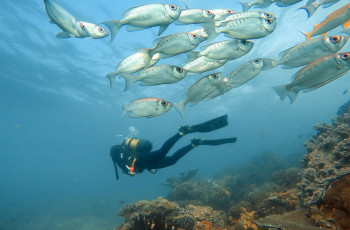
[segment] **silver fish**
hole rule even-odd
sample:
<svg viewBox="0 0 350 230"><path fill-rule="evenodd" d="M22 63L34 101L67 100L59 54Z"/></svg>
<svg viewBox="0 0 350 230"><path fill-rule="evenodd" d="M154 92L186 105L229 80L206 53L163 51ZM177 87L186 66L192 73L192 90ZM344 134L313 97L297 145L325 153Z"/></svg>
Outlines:
<svg viewBox="0 0 350 230"><path fill-rule="evenodd" d="M129 113L129 117L135 118L140 117L146 117L150 118L153 117L158 116L167 112L172 108L173 104L170 102L157 98L140 98L142 99L138 99L131 102L128 107L123 107L123 116L127 113Z"/></svg>
<svg viewBox="0 0 350 230"><path fill-rule="evenodd" d="M192 51L188 53L187 53L190 59L199 58L197 57L204 56L217 60L233 60L238 58L246 54L253 48L254 44L253 42L245 40L231 39L229 40L221 41L217 42L207 45L201 47L201 51L200 52Z"/></svg>
<svg viewBox="0 0 350 230"><path fill-rule="evenodd" d="M250 2L240 2L241 6L242 4L243 10L241 11L247 11L252 7L254 6L258 8L265 8L269 6L273 3L277 1L278 0L254 0Z"/></svg>
<svg viewBox="0 0 350 230"><path fill-rule="evenodd" d="M110 89L112 88L114 80L117 75L122 73L125 74L129 74L134 73L140 70L148 67L151 60L151 56L146 52L142 51L140 51L126 58L117 65L115 71L107 74L106 76L109 80L110 84Z"/></svg>
<svg viewBox="0 0 350 230"><path fill-rule="evenodd" d="M156 44L154 48L150 49L146 49L150 56L156 55L154 54L159 53L167 55L172 55L172 56L193 50L194 49L202 42L206 40L206 33L204 29L200 29L202 30L197 30L197 32L189 32L179 33L159 38L154 41L155 45Z"/></svg>
<svg viewBox="0 0 350 230"><path fill-rule="evenodd" d="M209 58L205 56L201 56L192 61L188 62L183 68L187 70L190 75L198 73L202 73L208 71L216 69L224 65L227 61L228 60L217 60Z"/></svg>
<svg viewBox="0 0 350 230"><path fill-rule="evenodd" d="M282 52L281 51L282 58L279 60L274 62L274 65L281 65L285 68L294 68L306 65L319 58L330 54L335 53L342 49L347 43L349 39L349 36L332 36L330 37L318 37L307 41L297 45Z"/></svg>
<svg viewBox="0 0 350 230"><path fill-rule="evenodd" d="M220 26L225 23L230 21L235 20L246 18L262 18L274 20L277 20L277 17L274 15L270 13L261 11L251 11L247 12L238 12L230 15L223 20L219 21L218 20L215 24L216 26Z"/></svg>
<svg viewBox="0 0 350 230"><path fill-rule="evenodd" d="M350 52L343 53L338 53L329 55L322 57L311 63L297 72L293 77L293 83L272 87L279 96L282 101L288 96L290 100L290 104L294 102L299 92L302 91L305 93L319 88L337 79L347 73L350 69Z"/></svg>
<svg viewBox="0 0 350 230"><path fill-rule="evenodd" d="M240 66L232 72L229 74L228 79L226 86L227 86L226 90L228 91L232 89L232 88L236 88L241 86L261 73L261 71L268 70L274 67L272 64L273 59L263 58L259 58L261 59L257 59L247 62Z"/></svg>
<svg viewBox="0 0 350 230"><path fill-rule="evenodd" d="M232 14L236 13L236 12L230 9L214 9L210 11L215 15L213 19L215 21L217 21L224 20L224 19Z"/></svg>
<svg viewBox="0 0 350 230"><path fill-rule="evenodd" d="M195 105L203 100L209 95L213 93L214 91L218 90L223 92L224 94L224 88L220 88L222 79L222 74L220 73L215 73L203 77L200 79L189 88L186 93L185 100L181 102L175 103L174 104L175 109L179 112L181 116L183 116L186 105L189 104Z"/></svg>
<svg viewBox="0 0 350 230"><path fill-rule="evenodd" d="M186 70L180 67L171 65L156 65L158 66L151 67L139 72L137 76L133 76L128 74L119 74L124 78L126 85L124 91L128 90L128 89L138 81L139 81L143 82L140 84L144 86L148 85L152 85L169 84L175 83L181 80L186 76L187 72Z"/></svg>
<svg viewBox="0 0 350 230"><path fill-rule="evenodd" d="M114 39L117 33L122 26L128 24L127 30L132 31L144 29L156 26L160 26L159 30L158 35L160 35L165 31L169 24L175 21L179 17L181 13L181 9L175 5L171 5L160 3L158 4L147 4L133 7L129 9L122 14L123 18L119 20L113 20L102 22L102 24L106 25L110 29L111 35L111 41Z"/></svg>
<svg viewBox="0 0 350 230"><path fill-rule="evenodd" d="M277 20L273 20L269 18L253 17L248 17L250 18L245 18L229 21L225 24L221 26L216 28L216 33L224 33L225 36L240 39L255 39L264 37L272 33L275 29L277 25Z"/></svg>
<svg viewBox="0 0 350 230"><path fill-rule="evenodd" d="M321 5L323 5L323 8L326 8L331 6L338 2L340 0L320 0L317 2L308 2L307 5L304 6L298 9L305 9L307 11L308 17L309 18L314 14Z"/></svg>
<svg viewBox="0 0 350 230"><path fill-rule="evenodd" d="M108 32L99 26L89 22L79 21L72 15L58 4L55 0L44 0L45 9L52 23L54 23L63 30L56 35L57 38L68 38L72 37L83 38L103 38L108 36Z"/></svg>
<svg viewBox="0 0 350 230"><path fill-rule="evenodd" d="M180 15L175 23L176 24L195 24L206 23L212 20L215 16L213 12L209 10L197 9L186 9L182 10Z"/></svg>

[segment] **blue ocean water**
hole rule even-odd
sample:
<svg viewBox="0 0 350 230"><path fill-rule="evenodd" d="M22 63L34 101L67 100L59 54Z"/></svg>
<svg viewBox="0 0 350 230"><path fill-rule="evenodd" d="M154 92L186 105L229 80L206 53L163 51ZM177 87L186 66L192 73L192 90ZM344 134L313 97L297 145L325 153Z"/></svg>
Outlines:
<svg viewBox="0 0 350 230"><path fill-rule="evenodd" d="M126 105L132 100L143 97L158 97L173 102L181 101L186 90L204 74L188 76L177 84L147 87L137 85L123 93L124 83L123 79L116 79L113 89L109 92L109 84L105 77L121 60L134 53L136 48L151 48L153 40L157 38L158 27L129 33L123 27L113 42L108 45L109 37L100 40L71 38L58 40L54 35L61 30L54 24L50 24L42 1L4 1L0 2L0 23L1 27L0 46L0 128L0 229L110 229L124 221L115 214L124 204L141 200L151 200L169 194L169 188L160 184L170 177L175 177L181 172L199 168L199 176L210 178L227 167L238 166L255 155L265 151L276 151L284 156L299 155L306 152L303 143L314 134L313 125L320 122L330 122L340 106L349 100L348 94L342 94L349 86L349 74L317 90L305 94L301 93L291 106L288 101L281 101L271 87L290 82L290 78L299 69L283 69L279 67L263 72L248 83L217 98L186 108L184 117L180 118L175 109L155 118L136 118L121 117L122 105ZM189 135L175 145L175 149L187 144L192 136L204 138L217 138L235 136L239 139L236 144L215 147L201 146L192 151L172 167L160 170L155 175L145 172L132 178L122 174L119 181L115 181L114 170L109 154L110 147L121 142L124 138L136 132L138 137L152 141L155 149L160 147L165 140L176 132L179 126L207 120L223 114L229 114L229 127L210 133ZM240 65L250 60L264 57L277 59L280 52L304 41L306 37L298 31L308 32L330 13L349 2L342 0L328 8L320 8L308 21L306 12L297 8L305 5L306 1L284 8L273 5L263 10L275 14L278 18L278 26L271 35L254 41L255 45L251 52L239 59L227 63L218 70L227 75ZM106 20L119 19L125 10L141 3L134 1L56 0L80 20L98 23ZM231 0L211 1L190 0L185 2L189 7L206 9L229 8L236 11L241 11L240 3ZM183 26L171 24L164 35L201 28L194 25ZM187 57L183 54L169 59L161 60L161 64L183 65ZM183 7L183 1L163 1ZM338 28L328 34L338 34L342 29ZM225 39L221 34L215 41ZM348 45L341 51L349 51ZM142 4L155 2L148 0Z"/></svg>

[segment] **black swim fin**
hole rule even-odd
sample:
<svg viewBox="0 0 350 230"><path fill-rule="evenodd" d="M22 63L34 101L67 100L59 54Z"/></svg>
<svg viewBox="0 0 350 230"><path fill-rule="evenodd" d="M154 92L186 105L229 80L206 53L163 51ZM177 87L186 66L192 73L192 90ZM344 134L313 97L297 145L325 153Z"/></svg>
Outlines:
<svg viewBox="0 0 350 230"><path fill-rule="evenodd" d="M235 137L233 138L227 138L211 140L199 139L194 138L191 140L191 144L195 146L202 145L210 145L215 146L225 144L231 143L235 143L237 140L237 138Z"/></svg>
<svg viewBox="0 0 350 230"><path fill-rule="evenodd" d="M179 132L185 134L197 132L203 133L213 131L224 127L228 125L228 123L227 118L228 118L227 114L213 119L196 125L188 126L184 126L180 127Z"/></svg>

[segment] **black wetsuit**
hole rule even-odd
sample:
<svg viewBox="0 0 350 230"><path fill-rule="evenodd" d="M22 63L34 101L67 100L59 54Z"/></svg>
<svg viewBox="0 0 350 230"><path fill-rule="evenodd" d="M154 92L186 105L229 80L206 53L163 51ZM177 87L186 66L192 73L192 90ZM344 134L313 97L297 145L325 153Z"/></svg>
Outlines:
<svg viewBox="0 0 350 230"><path fill-rule="evenodd" d="M164 168L173 165L181 158L187 153L195 147L191 144L190 144L178 150L171 156L165 156L174 145L182 136L178 133L177 133L166 141L159 150L154 151L150 152L142 152L137 154L135 163L134 164L134 172L139 173L146 169L150 171L157 169ZM116 177L118 180L118 176L116 164L120 167L125 174L129 174L129 170L127 166L130 167L134 159L130 154L124 153L122 145L115 145L111 148L110 152L116 171Z"/></svg>

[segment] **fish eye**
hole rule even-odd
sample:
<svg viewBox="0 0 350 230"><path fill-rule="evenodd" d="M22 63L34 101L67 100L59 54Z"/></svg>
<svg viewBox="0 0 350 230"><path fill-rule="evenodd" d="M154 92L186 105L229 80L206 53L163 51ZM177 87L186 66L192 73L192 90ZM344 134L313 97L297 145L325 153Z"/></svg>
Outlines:
<svg viewBox="0 0 350 230"><path fill-rule="evenodd" d="M241 40L241 43L245 45L249 43L248 42L247 40Z"/></svg>
<svg viewBox="0 0 350 230"><path fill-rule="evenodd" d="M177 8L177 7L173 5L169 5L170 9L172 10L176 10Z"/></svg>
<svg viewBox="0 0 350 230"><path fill-rule="evenodd" d="M271 18L273 16L269 13L264 13L264 16L268 18Z"/></svg>
<svg viewBox="0 0 350 230"><path fill-rule="evenodd" d="M259 64L261 60L260 59L256 59L255 58L254 63Z"/></svg>
<svg viewBox="0 0 350 230"><path fill-rule="evenodd" d="M191 36L195 39L197 39L199 37L195 34L191 33Z"/></svg>
<svg viewBox="0 0 350 230"><path fill-rule="evenodd" d="M204 11L207 13L205 14L211 15L213 13L209 10Z"/></svg>
<svg viewBox="0 0 350 230"><path fill-rule="evenodd" d="M167 104L167 102L163 100L162 102L161 100L161 105L164 106L168 105Z"/></svg>
<svg viewBox="0 0 350 230"><path fill-rule="evenodd" d="M179 67L176 67L176 71L180 73L184 72L183 71L183 68Z"/></svg>
<svg viewBox="0 0 350 230"><path fill-rule="evenodd" d="M330 39L331 42L336 43L340 41L340 37L338 36L331 36Z"/></svg>
<svg viewBox="0 0 350 230"><path fill-rule="evenodd" d="M212 74L212 78L215 79L216 79L220 76L216 73L214 74Z"/></svg>
<svg viewBox="0 0 350 230"><path fill-rule="evenodd" d="M233 12L233 11L229 9L227 10L226 11L227 14L232 14Z"/></svg>
<svg viewBox="0 0 350 230"><path fill-rule="evenodd" d="M264 20L268 23L266 24L272 24L273 23L271 19L266 19Z"/></svg>
<svg viewBox="0 0 350 230"><path fill-rule="evenodd" d="M342 54L341 57L342 59L347 60L349 57L350 56L349 53L344 53L346 54Z"/></svg>
<svg viewBox="0 0 350 230"><path fill-rule="evenodd" d="M98 27L98 31L102 33L104 32L104 29L100 27Z"/></svg>
<svg viewBox="0 0 350 230"><path fill-rule="evenodd" d="M81 29L86 30L86 28L84 24L80 22L79 24L80 24Z"/></svg>

